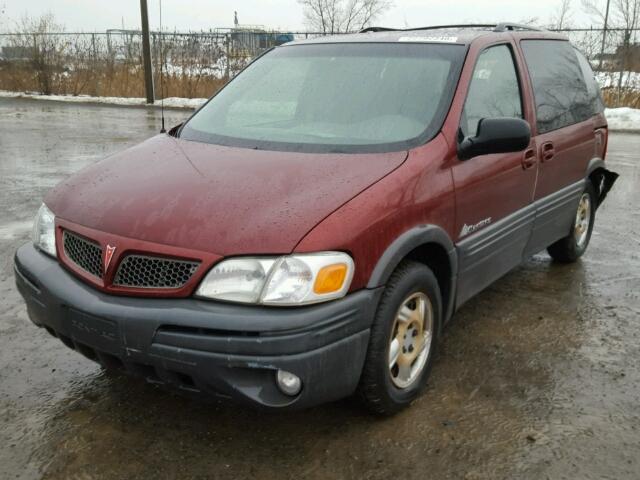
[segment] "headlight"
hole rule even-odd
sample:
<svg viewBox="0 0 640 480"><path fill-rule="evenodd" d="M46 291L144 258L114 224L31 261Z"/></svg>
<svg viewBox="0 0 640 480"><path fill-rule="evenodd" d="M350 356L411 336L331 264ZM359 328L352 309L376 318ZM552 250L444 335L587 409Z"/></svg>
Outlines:
<svg viewBox="0 0 640 480"><path fill-rule="evenodd" d="M36 216L34 223L32 234L33 245L40 250L52 256L56 256L55 223L55 215L49 210L45 204L42 204Z"/></svg>
<svg viewBox="0 0 640 480"><path fill-rule="evenodd" d="M222 261L209 272L198 288L196 296L245 303L285 306L300 305L322 302L342 297L347 293L353 277L354 263L350 256L340 252L321 252L321 253L293 255L277 257L236 258Z"/></svg>

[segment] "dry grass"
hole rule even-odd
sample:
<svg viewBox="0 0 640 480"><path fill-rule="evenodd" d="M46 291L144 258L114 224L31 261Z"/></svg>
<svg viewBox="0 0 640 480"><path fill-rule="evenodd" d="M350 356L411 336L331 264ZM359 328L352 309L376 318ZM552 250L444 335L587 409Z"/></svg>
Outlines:
<svg viewBox="0 0 640 480"><path fill-rule="evenodd" d="M629 88L623 88L619 89L615 88L607 88L602 90L602 94L603 100L606 106L611 108L620 107L640 108L640 90Z"/></svg>
<svg viewBox="0 0 640 480"><path fill-rule="evenodd" d="M27 92L37 92L49 94L59 94L126 97L145 97L143 70L139 66L119 65L109 65L93 68L79 68L72 71L42 71L34 69L27 63L12 62L0 66L0 90ZM225 80L208 75L164 75L163 92L160 91L160 77L155 75L156 97L165 97L208 98L225 84Z"/></svg>

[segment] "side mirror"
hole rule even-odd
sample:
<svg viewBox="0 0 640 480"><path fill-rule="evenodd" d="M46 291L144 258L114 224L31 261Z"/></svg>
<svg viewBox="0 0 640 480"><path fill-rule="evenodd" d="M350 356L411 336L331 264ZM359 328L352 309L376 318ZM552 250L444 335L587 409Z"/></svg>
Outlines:
<svg viewBox="0 0 640 480"><path fill-rule="evenodd" d="M531 132L529 124L525 120L518 118L484 118L479 121L476 136L464 138L458 145L458 159L464 160L481 155L501 153L516 152L526 149L530 142Z"/></svg>

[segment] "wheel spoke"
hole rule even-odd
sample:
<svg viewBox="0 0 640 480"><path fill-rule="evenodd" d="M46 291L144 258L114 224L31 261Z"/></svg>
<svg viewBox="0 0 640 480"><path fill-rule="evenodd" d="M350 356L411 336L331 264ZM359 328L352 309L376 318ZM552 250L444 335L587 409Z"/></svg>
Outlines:
<svg viewBox="0 0 640 480"><path fill-rule="evenodd" d="M398 322L397 327L397 331L395 337L395 339L399 342L399 346L402 346L409 324L410 323L406 323Z"/></svg>
<svg viewBox="0 0 640 480"><path fill-rule="evenodd" d="M426 302L424 298L420 298L416 300L416 308L414 311L414 318L416 322L419 327L421 333L424 326L425 314L426 306Z"/></svg>
<svg viewBox="0 0 640 480"><path fill-rule="evenodd" d="M416 358L420 355L427 345L427 335L423 334L424 335L420 336L416 343L415 349L414 352L414 358Z"/></svg>
<svg viewBox="0 0 640 480"><path fill-rule="evenodd" d="M401 363L403 364L398 364L398 378L401 380L406 382L410 380L411 376L411 364L409 363Z"/></svg>
<svg viewBox="0 0 640 480"><path fill-rule="evenodd" d="M414 317L414 312L415 311L411 310L405 303L398 313L397 318L400 323L405 325L409 323Z"/></svg>
<svg viewBox="0 0 640 480"><path fill-rule="evenodd" d="M397 338L394 338L390 345L389 352L389 368L391 369L397 363L398 357L400 353L400 343Z"/></svg>

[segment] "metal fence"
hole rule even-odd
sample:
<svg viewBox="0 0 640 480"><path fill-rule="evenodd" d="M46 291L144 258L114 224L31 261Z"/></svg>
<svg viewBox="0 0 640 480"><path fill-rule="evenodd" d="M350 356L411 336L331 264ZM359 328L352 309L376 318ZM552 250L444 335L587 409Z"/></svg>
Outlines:
<svg viewBox="0 0 640 480"><path fill-rule="evenodd" d="M19 91L31 91L43 93L78 94L121 96L144 96L142 49L142 36L139 31L111 30L104 33L22 33L0 34L0 89ZM157 96L207 97L244 67L253 58L266 49L290 41L320 35L306 32L282 32L236 28L194 33L166 33L152 32L150 36L155 84ZM164 75L164 92L158 91L161 69Z"/></svg>
<svg viewBox="0 0 640 480"><path fill-rule="evenodd" d="M102 33L22 33L0 34L0 89L46 93L83 94L106 96L144 96L144 84L142 68L142 37L139 31L112 30ZM157 96L208 97L246 65L253 58L267 48L291 41L321 35L317 33L272 31L252 28L235 28L193 33L151 32L151 45ZM587 56L597 73L600 83L607 89L617 89L617 101L622 101L621 91L640 90L640 46L638 42L638 30L581 28L560 30ZM164 73L163 91L159 90L161 68Z"/></svg>

